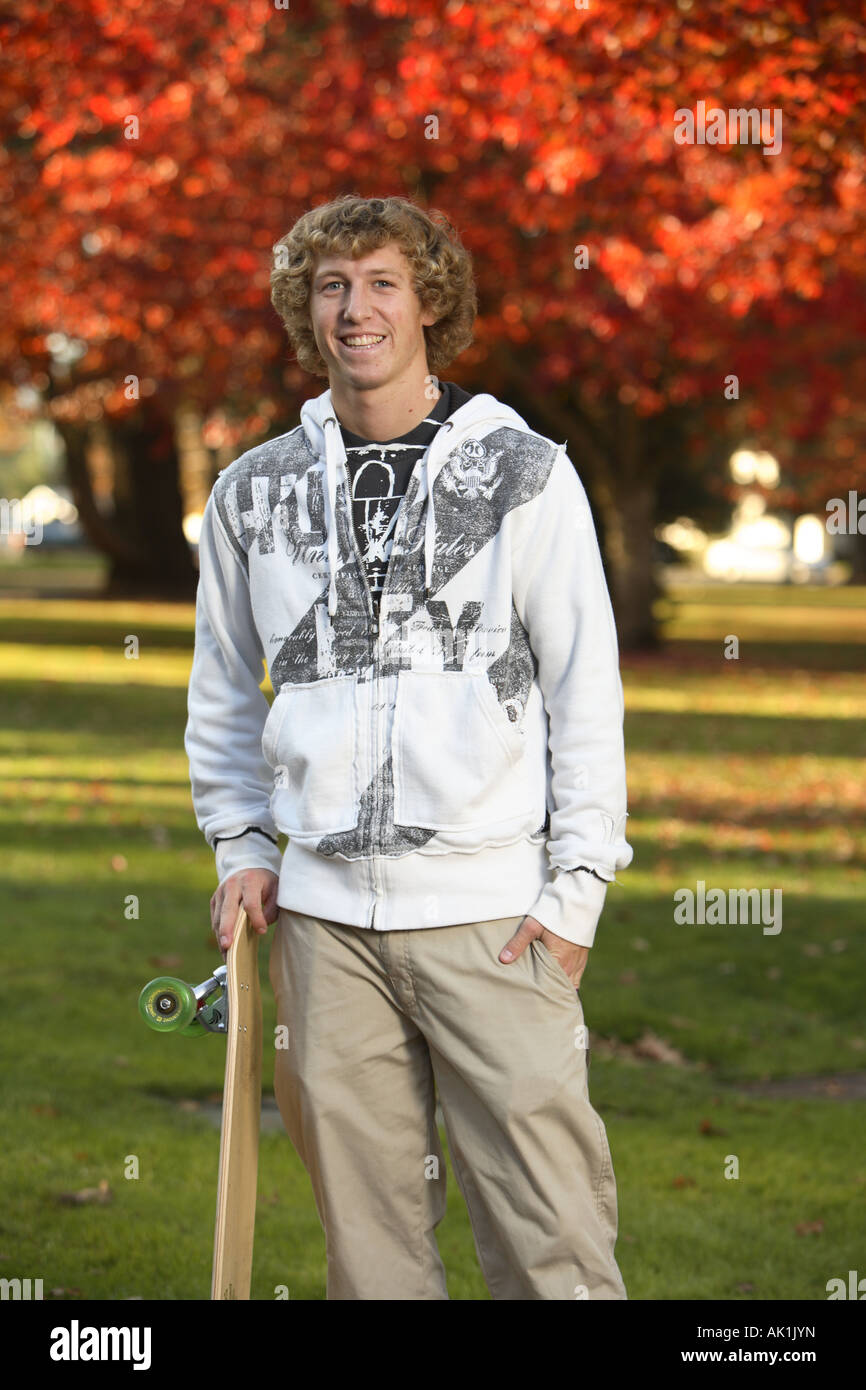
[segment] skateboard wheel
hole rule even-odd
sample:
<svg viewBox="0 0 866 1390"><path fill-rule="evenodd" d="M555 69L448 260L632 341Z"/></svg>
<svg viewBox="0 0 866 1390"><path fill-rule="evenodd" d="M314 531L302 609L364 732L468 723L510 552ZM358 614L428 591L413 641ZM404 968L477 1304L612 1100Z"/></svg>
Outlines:
<svg viewBox="0 0 866 1390"><path fill-rule="evenodd" d="M169 977L159 977L145 986L139 995L139 1011L144 1021L151 1029L161 1032L185 1031L195 1018L197 1010L197 1001L193 987L183 981Z"/></svg>
<svg viewBox="0 0 866 1390"><path fill-rule="evenodd" d="M196 1017L186 1027L179 1029L179 1036L184 1037L202 1037L207 1036L209 1030L205 1028Z"/></svg>

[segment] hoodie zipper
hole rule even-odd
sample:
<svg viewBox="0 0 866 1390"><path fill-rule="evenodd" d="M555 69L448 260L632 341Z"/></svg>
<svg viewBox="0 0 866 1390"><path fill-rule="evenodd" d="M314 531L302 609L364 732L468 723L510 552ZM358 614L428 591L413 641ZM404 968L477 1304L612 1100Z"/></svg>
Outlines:
<svg viewBox="0 0 866 1390"><path fill-rule="evenodd" d="M428 446L424 454L417 460L403 496L400 500L395 517L392 544L379 601L380 616L386 595L390 593L393 570L394 550L405 531L406 521L406 495L413 479L417 476L419 480L426 464L429 488L427 503L429 507L429 491L433 491L429 471L431 450L443 435L441 429ZM384 730L383 726L386 715L385 700L380 699L381 708L377 712L376 763L377 768L382 765L385 750ZM375 852L382 854L385 803L383 798L381 808L374 798L374 822L376 829ZM374 668L377 678L381 672L381 641L380 624L375 629L377 640L375 650L377 663ZM398 550L396 559L399 560L402 550ZM420 518L418 525L422 525Z"/></svg>
<svg viewBox="0 0 866 1390"><path fill-rule="evenodd" d="M368 611L371 661L373 672L373 688L375 693L380 669L379 654L380 624L356 534L351 503L349 499L348 531L367 601ZM374 753L374 788L375 786L375 771L379 765L379 747L377 711L373 710L372 730ZM375 841L372 832L377 823L378 813L374 795L370 811L371 833L371 843ZM374 890L378 890L374 865L376 861L371 856L370 865ZM375 920L375 896L371 924L371 928ZM351 499L351 485L346 495ZM345 473L349 480L348 466Z"/></svg>

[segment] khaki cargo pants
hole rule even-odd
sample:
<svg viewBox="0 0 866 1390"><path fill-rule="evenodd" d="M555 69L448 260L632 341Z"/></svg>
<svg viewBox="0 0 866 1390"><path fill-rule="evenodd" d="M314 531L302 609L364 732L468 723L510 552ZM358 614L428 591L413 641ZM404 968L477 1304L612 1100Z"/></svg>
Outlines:
<svg viewBox="0 0 866 1390"><path fill-rule="evenodd" d="M269 961L279 1023L288 1026L288 1047L275 1052L275 1092L283 1123L310 1177L326 1240L328 1300L444 1300L449 1296L434 1231L446 1210L446 1167L436 1122L436 1091L440 1102L454 1171L467 1207L483 1276L493 1300L628 1298L614 1255L617 1223L616 1186L604 1124L589 1102L583 1012L578 994L550 952L536 940L509 966L497 960L523 916L436 928L382 932L346 926L281 908Z"/></svg>

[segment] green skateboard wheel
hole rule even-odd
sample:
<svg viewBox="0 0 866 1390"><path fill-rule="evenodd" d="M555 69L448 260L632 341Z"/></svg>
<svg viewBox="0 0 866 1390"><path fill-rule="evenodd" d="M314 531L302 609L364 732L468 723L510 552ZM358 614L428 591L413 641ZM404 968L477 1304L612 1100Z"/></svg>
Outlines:
<svg viewBox="0 0 866 1390"><path fill-rule="evenodd" d="M220 1007L224 1003L221 996L216 1004L205 1002L191 1022L180 1030L180 1035L186 1037L202 1037L207 1035L210 1030L205 1024L212 1024L216 1022L222 1011Z"/></svg>
<svg viewBox="0 0 866 1390"><path fill-rule="evenodd" d="M139 1011L145 1023L152 1029L159 1032L170 1032L185 1031L195 1018L197 1010L197 1001L193 987L183 981L170 977L159 977L145 986L139 995Z"/></svg>
<svg viewBox="0 0 866 1390"><path fill-rule="evenodd" d="M194 1018L187 1026L179 1030L179 1036L184 1037L202 1037L207 1035L208 1031L197 1018Z"/></svg>

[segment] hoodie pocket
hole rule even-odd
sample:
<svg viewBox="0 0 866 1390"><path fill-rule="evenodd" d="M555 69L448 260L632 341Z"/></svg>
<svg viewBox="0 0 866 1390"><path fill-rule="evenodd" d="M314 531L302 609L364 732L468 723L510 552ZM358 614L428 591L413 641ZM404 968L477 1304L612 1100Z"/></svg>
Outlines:
<svg viewBox="0 0 866 1390"><path fill-rule="evenodd" d="M502 708L485 671L423 672L404 670L399 672L392 739L395 823L439 830L475 830L526 817L532 811L532 798L524 754L525 737Z"/></svg>
<svg viewBox="0 0 866 1390"><path fill-rule="evenodd" d="M263 729L262 753L275 773L275 788L271 806L277 826L286 834L325 834L352 829L357 822L356 767L356 679L353 675L300 684L286 683L275 698Z"/></svg>

